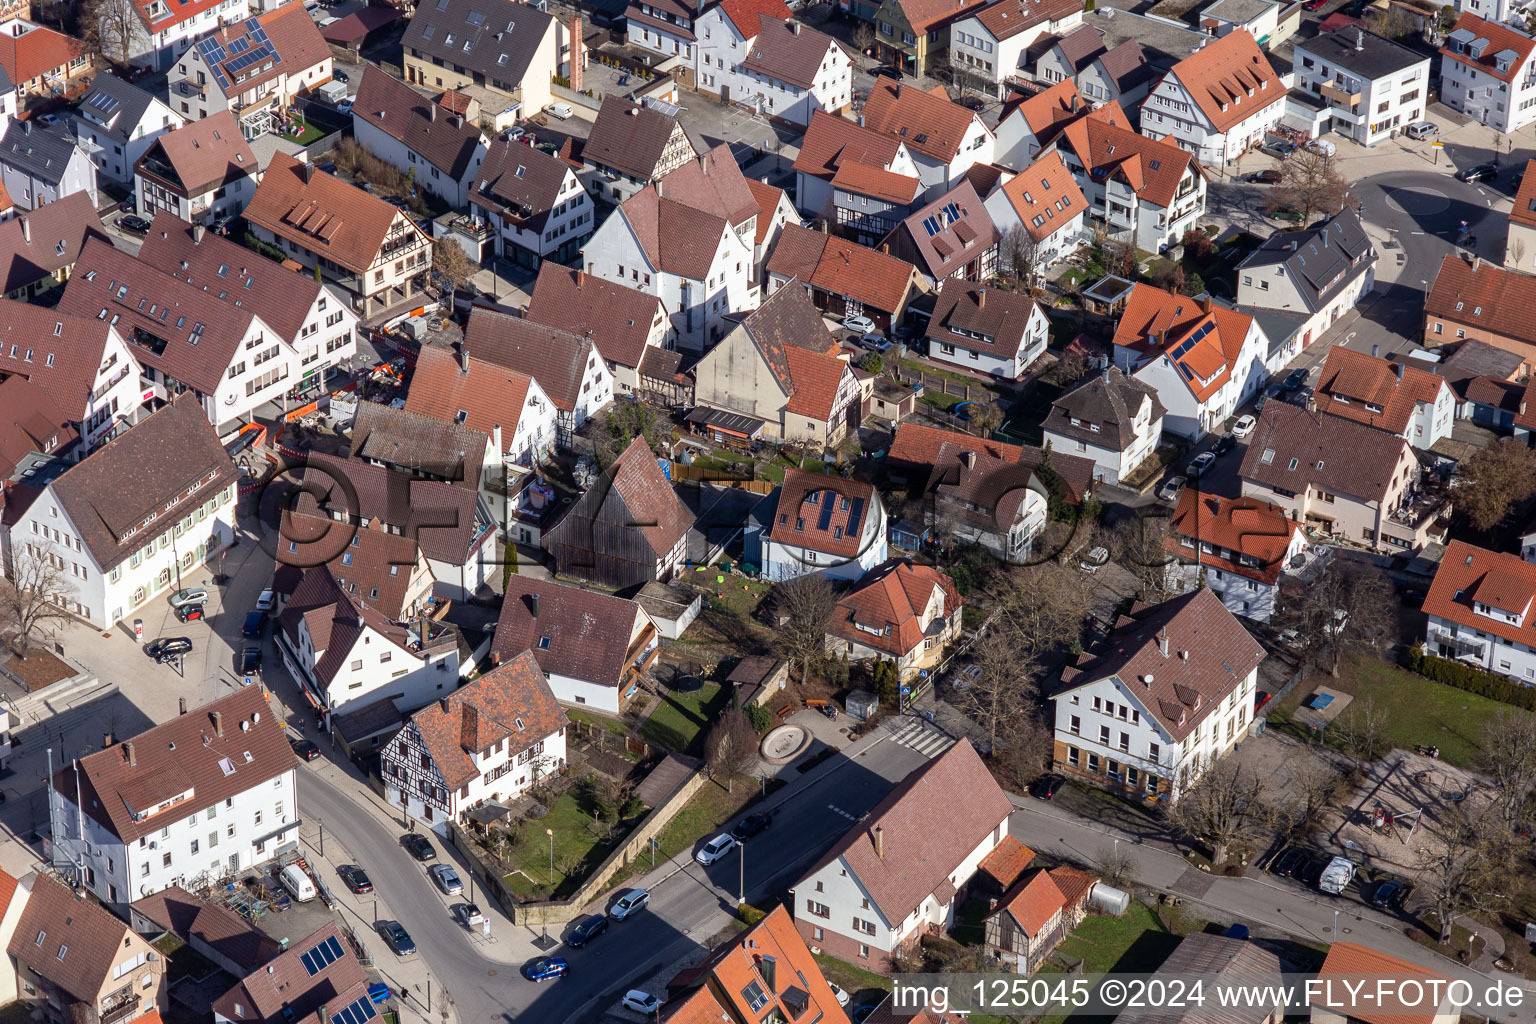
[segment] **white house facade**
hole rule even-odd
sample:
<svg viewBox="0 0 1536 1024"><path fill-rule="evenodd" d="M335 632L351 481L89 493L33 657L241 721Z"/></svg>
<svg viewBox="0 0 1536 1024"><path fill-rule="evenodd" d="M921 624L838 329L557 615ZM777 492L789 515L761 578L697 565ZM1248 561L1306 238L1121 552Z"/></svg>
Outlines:
<svg viewBox="0 0 1536 1024"><path fill-rule="evenodd" d="M1214 165L1234 160L1249 148L1261 143L1285 112L1285 88L1247 29L1240 29L1210 43L1174 66L1154 88L1141 109L1140 132L1152 139L1168 139L1198 157L1204 165Z"/></svg>

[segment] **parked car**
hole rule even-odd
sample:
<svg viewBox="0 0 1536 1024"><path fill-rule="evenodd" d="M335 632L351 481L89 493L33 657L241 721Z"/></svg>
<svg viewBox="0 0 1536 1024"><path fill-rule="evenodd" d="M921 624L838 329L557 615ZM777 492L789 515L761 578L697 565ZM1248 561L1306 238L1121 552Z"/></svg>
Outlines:
<svg viewBox="0 0 1536 1024"><path fill-rule="evenodd" d="M870 332L860 336L858 342L862 347L878 353L884 353L892 347L893 343L890 339L876 332Z"/></svg>
<svg viewBox="0 0 1536 1024"><path fill-rule="evenodd" d="M1053 774L1047 774L1036 779L1030 788L1031 793L1035 798L1046 801L1053 800L1065 782L1064 777Z"/></svg>
<svg viewBox="0 0 1536 1024"><path fill-rule="evenodd" d="M364 869L355 865L344 865L338 868L338 872L349 889L355 894L368 894L374 892L374 885Z"/></svg>
<svg viewBox="0 0 1536 1024"><path fill-rule="evenodd" d="M344 83L349 82L349 77L344 70L333 68L332 77L333 79Z"/></svg>
<svg viewBox="0 0 1536 1024"><path fill-rule="evenodd" d="M1307 862L1294 876L1307 887L1315 887L1328 861L1322 857L1309 857Z"/></svg>
<svg viewBox="0 0 1536 1024"><path fill-rule="evenodd" d="M545 112L550 116L560 120L566 120L573 116L574 112L573 108L569 103L561 102L555 102L550 104L545 108Z"/></svg>
<svg viewBox="0 0 1536 1024"><path fill-rule="evenodd" d="M1298 148L1292 143L1284 141L1265 143L1260 147L1260 151L1278 159L1286 159Z"/></svg>
<svg viewBox="0 0 1536 1024"><path fill-rule="evenodd" d="M1268 214L1273 220L1284 221L1301 222L1305 220L1305 215L1293 206L1287 204L1276 207Z"/></svg>
<svg viewBox="0 0 1536 1024"><path fill-rule="evenodd" d="M650 895L646 889L629 888L622 891L610 910L609 915L612 919L622 921L632 916L648 905Z"/></svg>
<svg viewBox="0 0 1536 1024"><path fill-rule="evenodd" d="M1255 692L1255 701L1254 708L1255 714L1268 704L1273 697L1273 693L1269 691L1259 690Z"/></svg>
<svg viewBox="0 0 1536 1024"><path fill-rule="evenodd" d="M397 922L387 921L379 924L379 930L385 942L397 956L403 957L415 955L417 951L416 945L404 927Z"/></svg>
<svg viewBox="0 0 1536 1024"><path fill-rule="evenodd" d="M1291 877L1296 875L1305 867L1311 856L1305 851L1296 848L1292 848L1284 851L1273 861L1270 868L1273 874L1283 877Z"/></svg>
<svg viewBox="0 0 1536 1024"><path fill-rule="evenodd" d="M131 193L122 200L119 206L120 212L131 213L136 212L136 197Z"/></svg>
<svg viewBox="0 0 1536 1024"><path fill-rule="evenodd" d="M1319 875L1317 886L1322 892L1334 895L1341 894L1354 878L1358 867L1354 862L1344 857L1333 857Z"/></svg>
<svg viewBox="0 0 1536 1024"><path fill-rule="evenodd" d="M771 823L771 818L767 813L755 812L747 816L730 830L732 837L739 841L743 841L756 835L767 829Z"/></svg>
<svg viewBox="0 0 1536 1024"><path fill-rule="evenodd" d="M1261 412L1269 400L1276 398L1282 395L1284 391L1283 385L1272 385L1259 397L1255 405L1256 412Z"/></svg>
<svg viewBox="0 0 1536 1024"><path fill-rule="evenodd" d="M1458 172L1455 177L1462 182L1474 183L1497 177L1498 169L1496 164L1486 163L1474 166Z"/></svg>
<svg viewBox="0 0 1536 1024"><path fill-rule="evenodd" d="M710 865L723 858L740 844L731 834L723 833L708 841L695 855L695 860L702 865Z"/></svg>
<svg viewBox="0 0 1536 1024"><path fill-rule="evenodd" d="M1409 891L1407 884L1401 881L1393 879L1388 879L1378 883L1369 898L1371 905L1384 909L1401 909L1403 902Z"/></svg>
<svg viewBox="0 0 1536 1024"><path fill-rule="evenodd" d="M1300 649L1305 645L1299 632L1294 629L1287 629L1282 631L1277 635L1277 639L1280 644L1295 649Z"/></svg>
<svg viewBox="0 0 1536 1024"><path fill-rule="evenodd" d="M432 845L425 837L415 833L409 833L401 837L401 843L408 853L416 859L423 862L436 859L437 855Z"/></svg>
<svg viewBox="0 0 1536 1024"><path fill-rule="evenodd" d="M1167 480L1158 491L1159 499L1169 502L1176 502L1188 480L1184 476L1176 475Z"/></svg>
<svg viewBox="0 0 1536 1024"><path fill-rule="evenodd" d="M207 590L201 587L181 589L171 596L170 603L173 608L195 604L201 605L207 601L209 596Z"/></svg>
<svg viewBox="0 0 1536 1024"><path fill-rule="evenodd" d="M189 653L193 648L193 644L189 637L166 637L152 641L144 647L146 651L158 664L164 664L181 655Z"/></svg>
<svg viewBox="0 0 1536 1024"><path fill-rule="evenodd" d="M656 1013L660 1005L660 1000L654 995L638 990L631 990L626 992L622 1000L622 1004L625 1008L650 1018Z"/></svg>
<svg viewBox="0 0 1536 1024"><path fill-rule="evenodd" d="M345 100L338 104L336 108L339 114L350 115L353 108L353 101L349 100Z"/></svg>
<svg viewBox="0 0 1536 1024"><path fill-rule="evenodd" d="M608 926L608 917L604 915L590 915L580 921L572 928L565 941L566 945L573 948L578 948L586 944L606 931Z"/></svg>
<svg viewBox="0 0 1536 1024"><path fill-rule="evenodd" d="M174 612L178 620L184 623L195 621L201 621L204 617L204 608L202 604L190 604L175 608Z"/></svg>
<svg viewBox="0 0 1536 1024"><path fill-rule="evenodd" d="M1410 138L1421 140L1437 134L1439 130L1438 125L1429 121L1419 121L1406 127L1405 132Z"/></svg>
<svg viewBox="0 0 1536 1024"><path fill-rule="evenodd" d="M307 762L317 759L320 755L320 749L314 742L307 740L295 740L290 742L294 753L303 760Z"/></svg>
<svg viewBox="0 0 1536 1024"><path fill-rule="evenodd" d="M243 676L259 674L262 663L262 648L253 646L243 648L239 662L239 673Z"/></svg>
<svg viewBox="0 0 1536 1024"><path fill-rule="evenodd" d="M1209 451L1197 455L1186 468L1186 475L1192 479L1199 479L1216 460L1216 455Z"/></svg>
<svg viewBox="0 0 1536 1024"><path fill-rule="evenodd" d="M871 70L871 75L875 77L887 77L899 81L906 77L905 73L895 66L886 65L876 67Z"/></svg>
<svg viewBox="0 0 1536 1024"><path fill-rule="evenodd" d="M1283 384L1284 391L1294 391L1299 389L1307 382L1309 374L1307 370L1303 368L1299 368L1289 372Z"/></svg>
<svg viewBox="0 0 1536 1024"><path fill-rule="evenodd" d="M46 127L51 127L59 125L59 117L53 113L40 114L36 119L39 126Z"/></svg>
<svg viewBox="0 0 1536 1024"><path fill-rule="evenodd" d="M850 994L839 986L834 983L828 982L829 987L838 1003L840 1007L847 1007L851 998Z"/></svg>
<svg viewBox="0 0 1536 1024"><path fill-rule="evenodd" d="M463 892L463 884L456 872L451 866L444 864L435 864L429 869L429 873L435 885L446 895L456 895Z"/></svg>
<svg viewBox="0 0 1536 1024"><path fill-rule="evenodd" d="M1245 414L1234 423L1231 432L1232 436L1238 439L1243 439L1248 437L1252 433L1256 426L1256 418L1252 415Z"/></svg>
<svg viewBox="0 0 1536 1024"><path fill-rule="evenodd" d="M333 174L336 172L336 165L332 162L327 161L318 165L316 169L324 173Z"/></svg>
<svg viewBox="0 0 1536 1024"><path fill-rule="evenodd" d="M476 903L467 902L462 904L458 904L453 907L453 913L456 919L467 928L473 928L482 924L485 919L483 913Z"/></svg>
<svg viewBox="0 0 1536 1024"><path fill-rule="evenodd" d="M1306 0L1304 6L1307 11L1317 11L1327 3L1327 0Z"/></svg>
<svg viewBox="0 0 1536 1024"><path fill-rule="evenodd" d="M1219 438L1213 446L1211 450L1212 454L1219 457L1224 455L1231 451L1236 445L1236 439L1230 434L1226 434Z"/></svg>
<svg viewBox="0 0 1536 1024"><path fill-rule="evenodd" d="M242 636L249 638L257 638L262 637L268 616L266 612L253 610L247 614L242 627Z"/></svg>
<svg viewBox="0 0 1536 1024"><path fill-rule="evenodd" d="M255 610L263 612L270 612L273 610L275 601L274 591L271 589L266 589L261 592L255 606Z"/></svg>
<svg viewBox="0 0 1536 1024"><path fill-rule="evenodd" d="M842 326L861 335L875 331L875 325L871 319L861 314L855 314L843 317Z"/></svg>
<svg viewBox="0 0 1536 1024"><path fill-rule="evenodd" d="M1265 169L1247 175L1245 180L1251 183L1262 184L1278 184L1282 179L1282 174L1279 170L1273 169Z"/></svg>
<svg viewBox="0 0 1536 1024"><path fill-rule="evenodd" d="M524 138L526 132L523 128L514 126L507 129L502 132L501 137L502 141L509 142L515 142Z"/></svg>
<svg viewBox="0 0 1536 1024"><path fill-rule="evenodd" d="M531 981L542 982L549 980L557 980L566 976L569 971L569 965L567 960L561 957L542 957L525 964L522 970L524 977Z"/></svg>

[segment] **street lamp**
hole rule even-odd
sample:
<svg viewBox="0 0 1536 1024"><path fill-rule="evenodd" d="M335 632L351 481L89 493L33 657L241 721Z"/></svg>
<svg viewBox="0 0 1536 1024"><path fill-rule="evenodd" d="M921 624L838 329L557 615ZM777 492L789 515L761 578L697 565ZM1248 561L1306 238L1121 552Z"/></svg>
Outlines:
<svg viewBox="0 0 1536 1024"><path fill-rule="evenodd" d="M738 906L745 906L744 885L744 873L745 841L738 841L739 861L739 877L738 900Z"/></svg>
<svg viewBox="0 0 1536 1024"><path fill-rule="evenodd" d="M550 848L549 873L551 881L551 888L553 891L554 881L554 873L553 856L554 852L553 845L553 832L552 828L546 828L546 834L549 838L549 842Z"/></svg>

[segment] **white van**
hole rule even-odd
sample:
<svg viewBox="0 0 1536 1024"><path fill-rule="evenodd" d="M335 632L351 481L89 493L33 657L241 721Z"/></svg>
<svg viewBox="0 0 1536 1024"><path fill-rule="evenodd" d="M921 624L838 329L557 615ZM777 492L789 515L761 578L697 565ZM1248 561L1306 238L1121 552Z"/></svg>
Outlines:
<svg viewBox="0 0 1536 1024"><path fill-rule="evenodd" d="M572 117L574 113L574 109L569 103L561 102L556 102L546 106L546 112L551 116L557 119L562 120L568 119Z"/></svg>
<svg viewBox="0 0 1536 1024"><path fill-rule="evenodd" d="M282 885L297 902L306 902L315 898L317 894L316 888L311 878L296 864L291 864L282 869L279 878Z"/></svg>

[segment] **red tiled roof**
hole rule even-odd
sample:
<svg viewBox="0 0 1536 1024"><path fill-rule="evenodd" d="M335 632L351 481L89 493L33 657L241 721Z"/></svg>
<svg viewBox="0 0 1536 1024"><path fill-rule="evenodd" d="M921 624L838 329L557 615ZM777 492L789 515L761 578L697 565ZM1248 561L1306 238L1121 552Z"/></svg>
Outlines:
<svg viewBox="0 0 1536 1024"><path fill-rule="evenodd" d="M786 404L787 412L829 422L843 376L851 371L847 362L834 356L791 345L786 347L785 354L793 387Z"/></svg>
<svg viewBox="0 0 1536 1024"><path fill-rule="evenodd" d="M214 1001L213 1008L225 1019L248 1024L309 1024L317 1019L319 1009L327 1004L332 1012L346 1007L359 997L366 998L369 978L342 934L339 921L330 921L314 932L298 940L261 970L253 971ZM326 939L335 940L343 953L313 974L302 958Z"/></svg>
<svg viewBox="0 0 1536 1024"><path fill-rule="evenodd" d="M1044 23L1063 19L1083 9L1082 0L996 0L972 14L996 40L1006 39L1027 29Z"/></svg>
<svg viewBox="0 0 1536 1024"><path fill-rule="evenodd" d="M23 969L22 974L36 973L91 1008L93 1018L100 993L117 980L113 976L113 964L121 947L137 945L147 952L147 942L131 934L126 924L88 896L77 897L76 892L50 873L33 876L30 893L11 939L9 953Z"/></svg>
<svg viewBox="0 0 1536 1024"><path fill-rule="evenodd" d="M68 417L45 388L18 374L13 374L0 381L0 408L6 408L5 418L0 421L0 478L9 478L18 464L31 451L49 454L63 451L80 437Z"/></svg>
<svg viewBox="0 0 1536 1024"><path fill-rule="evenodd" d="M595 342L590 338L478 305L472 311L464 336L464 343L475 358L482 358L504 369L515 367L530 374L549 398L562 410L573 411L582 399L582 386L589 362L595 355Z"/></svg>
<svg viewBox="0 0 1536 1024"><path fill-rule="evenodd" d="M1180 61L1170 71L1218 132L1225 132L1257 111L1284 100L1286 89L1247 29L1236 29L1225 36L1208 43L1201 49Z"/></svg>
<svg viewBox="0 0 1536 1024"><path fill-rule="evenodd" d="M877 198L904 205L912 203L921 193L921 180L917 177L894 173L874 164L855 161L844 161L839 164L831 182L833 186L855 194Z"/></svg>
<svg viewBox="0 0 1536 1024"><path fill-rule="evenodd" d="M359 274L370 270L397 218L409 221L403 213L380 198L318 170L309 169L285 153L275 153L244 215L250 222L316 252L349 271ZM407 230L420 233L413 223Z"/></svg>
<svg viewBox="0 0 1536 1024"><path fill-rule="evenodd" d="M1201 544L1208 544L1215 550L1199 554L1200 564L1271 585L1278 580L1291 544L1301 526L1287 517L1283 509L1255 497L1225 498L1190 487L1184 490L1172 519L1166 543L1169 554L1191 562L1196 558L1195 549L1184 545L1180 538L1190 538ZM1252 565L1240 563L1239 556L1247 556L1258 563ZM1232 558L1221 557L1222 549L1232 552Z"/></svg>
<svg viewBox="0 0 1536 1024"><path fill-rule="evenodd" d="M1036 853L1012 835L1006 835L978 864L978 871L987 874L1005 890L1011 887L1035 859Z"/></svg>
<svg viewBox="0 0 1536 1024"><path fill-rule="evenodd" d="M20 36L0 34L0 65L17 88L64 65L86 51L85 43L39 24ZM196 6L199 11L213 5L218 0L201 0Z"/></svg>
<svg viewBox="0 0 1536 1024"><path fill-rule="evenodd" d="M1536 645L1536 617L1528 606L1536 596L1536 566L1515 554L1492 551L1454 540L1449 543L1423 604L1424 614L1450 622L1463 624L1511 643ZM1474 610L1474 601L1523 616L1523 626L1498 617L1481 615Z"/></svg>
<svg viewBox="0 0 1536 1024"><path fill-rule="evenodd" d="M641 190L622 203L618 211L635 235L651 265L662 271L699 281L709 276L718 247L718 240L705 243L706 239L720 240L729 226L725 219L680 200L662 196L654 187Z"/></svg>
<svg viewBox="0 0 1536 1024"><path fill-rule="evenodd" d="M746 179L746 183L757 205L757 218L754 239L755 244L762 245L766 240L771 230L780 204L786 200L785 190L754 179Z"/></svg>
<svg viewBox="0 0 1536 1024"><path fill-rule="evenodd" d="M961 605L961 599L950 578L933 567L913 565L909 560L893 559L868 571L840 600L829 631L846 639L900 657L906 655L921 645L925 636L922 615L938 592L939 606L929 631L937 633Z"/></svg>
<svg viewBox="0 0 1536 1024"><path fill-rule="evenodd" d="M888 454L888 460L911 468L930 467L939 461L945 447L961 452L975 451L1007 463L1016 463L1030 469L1037 468L1043 462L1043 449L1009 444L908 421L899 425ZM1079 499L1091 489L1094 466L1093 460L1052 452L1053 465L1067 486L1074 500Z"/></svg>
<svg viewBox="0 0 1536 1024"><path fill-rule="evenodd" d="M1114 345L1135 350L1144 360L1163 356L1209 324L1215 326L1178 360L1193 372L1194 377L1186 377L1187 385L1198 401L1204 402L1228 379L1239 357L1253 318L1249 315L1173 293L1139 282L1132 291L1114 337Z"/></svg>
<svg viewBox="0 0 1536 1024"><path fill-rule="evenodd" d="M1510 222L1528 227L1536 228L1536 172L1536 160L1528 160L1524 169L1520 187L1514 200L1513 207L1509 215Z"/></svg>
<svg viewBox="0 0 1536 1024"><path fill-rule="evenodd" d="M1440 979L1443 984L1451 981L1446 975L1353 942L1335 942L1330 947L1324 962L1319 971L1320 981L1332 976L1346 976L1356 980L1362 977L1385 977L1397 982L1427 978ZM1443 1018L1436 1012L1439 1007L1427 1005L1428 1000L1416 1006L1406 1003L1399 1005L1389 1000L1383 1007L1366 1001L1353 1001L1348 1011L1348 1019L1363 1024L1431 1024ZM1326 1014L1331 1016L1335 1011L1330 1007Z"/></svg>
<svg viewBox="0 0 1536 1024"><path fill-rule="evenodd" d="M524 315L528 320L579 335L590 335L603 359L624 367L639 368L655 321L665 313L657 296L544 260Z"/></svg>
<svg viewBox="0 0 1536 1024"><path fill-rule="evenodd" d="M945 23L953 20L985 3L985 0L898 0L898 5L916 34L925 33Z"/></svg>
<svg viewBox="0 0 1536 1024"><path fill-rule="evenodd" d="M1536 345L1536 317L1530 314L1536 308L1536 276L1506 269L1490 262L1470 260L1453 253L1444 257L1438 274L1425 301L1425 314L1428 319L1439 318L1450 322L1478 328L1494 335Z"/></svg>
<svg viewBox="0 0 1536 1024"><path fill-rule="evenodd" d="M812 89L830 51L833 61L850 62L847 54L835 39L799 21L787 22L773 15L759 14L760 29L750 44L747 56L740 65L743 70L808 91Z"/></svg>
<svg viewBox="0 0 1536 1024"><path fill-rule="evenodd" d="M1066 906L1065 897L1046 869L1038 869L1026 880L1018 884L1010 894L1005 895L995 913L1008 913L1013 917L1024 934L1032 938L1040 934Z"/></svg>
<svg viewBox="0 0 1536 1024"><path fill-rule="evenodd" d="M514 438L533 378L524 374L472 356L468 360L469 372L462 372L463 357L435 346L422 346L406 399L405 410L448 422L461 423L488 436L498 424L502 427L504 439ZM461 422L457 415L461 409L467 414Z"/></svg>
<svg viewBox="0 0 1536 1024"><path fill-rule="evenodd" d="M532 652L526 650L450 694L416 712L411 719L447 788L457 789L482 775L474 757L502 740L508 741L510 755L537 745L565 727L566 715L554 696Z"/></svg>
<svg viewBox="0 0 1536 1024"><path fill-rule="evenodd" d="M1401 361L1396 363L1342 346L1330 348L1316 388L1318 410L1401 435L1406 434L1419 402L1434 406L1442 388L1449 388L1444 378ZM1372 412L1368 404L1381 411Z"/></svg>
<svg viewBox="0 0 1536 1024"><path fill-rule="evenodd" d="M958 154L967 132L978 119L976 112L951 101L942 85L929 92L882 77L876 79L862 112L865 127L897 137L911 149L945 161L953 160Z"/></svg>
<svg viewBox="0 0 1536 1024"><path fill-rule="evenodd" d="M1536 42L1531 36L1496 22L1487 21L1469 12L1462 12L1448 36L1464 30L1472 33L1475 40L1486 40L1486 45L1479 57L1453 50L1448 43L1440 48L1441 57L1472 67L1481 73L1512 84L1518 75L1522 75ZM1507 50L1514 51L1517 57L1506 70L1500 72L1496 60L1497 54Z"/></svg>
<svg viewBox="0 0 1536 1024"><path fill-rule="evenodd" d="M878 494L872 484L830 478L822 474L792 468L787 470L774 513L769 539L781 544L808 548L842 557L859 555L867 518L879 513Z"/></svg>
<svg viewBox="0 0 1536 1024"><path fill-rule="evenodd" d="M910 773L828 851L806 875L811 876L840 860L887 921L902 921L949 880L967 858L999 826L1005 831L1013 806L967 739L963 738L943 754ZM880 830L882 853L875 852L876 828Z"/></svg>
<svg viewBox="0 0 1536 1024"><path fill-rule="evenodd" d="M751 1021L770 1016L786 1020L813 1020L831 1024L847 1024L848 1019L786 908L779 904L758 923L715 948L700 966L684 971L668 984L669 991L700 986L678 1008L669 1007L664 1019L667 1024L719 1024L723 1021ZM761 1006L750 1003L745 992L754 982L769 1001Z"/></svg>
<svg viewBox="0 0 1536 1024"><path fill-rule="evenodd" d="M1064 125L1085 116L1091 107L1080 93L1074 79L1068 78L1050 87L1012 104L1004 118L1017 116L1022 118L1043 149L1052 141Z"/></svg>
<svg viewBox="0 0 1536 1024"><path fill-rule="evenodd" d="M543 671L615 689L621 687L628 667L627 653L643 610L637 603L584 587L512 574L508 578L491 649L492 653L508 661L524 650L531 650Z"/></svg>
<svg viewBox="0 0 1536 1024"><path fill-rule="evenodd" d="M1086 199L1058 153L1051 151L1042 154L1026 169L1015 176L1002 186L1003 191L1031 239L1038 243L1059 231L1072 227L1087 210Z"/></svg>
<svg viewBox="0 0 1536 1024"><path fill-rule="evenodd" d="M802 140L794 165L796 171L831 180L844 163L864 163L886 170L898 154L903 140L855 123L848 119L817 110L813 114Z"/></svg>
<svg viewBox="0 0 1536 1024"><path fill-rule="evenodd" d="M759 14L785 21L792 17L792 12L782 0L722 0L719 6L721 12L735 27L742 36L749 39L759 30Z"/></svg>
<svg viewBox="0 0 1536 1024"><path fill-rule="evenodd" d="M681 201L693 208L722 219L737 228L759 212L758 203L728 144L721 144L692 160L687 161L658 180L653 187L657 195Z"/></svg>
<svg viewBox="0 0 1536 1024"><path fill-rule="evenodd" d="M1084 166L1092 169L1095 176L1113 177L1124 181L1143 199L1164 207L1171 207L1174 203L1180 183L1194 161L1194 156L1170 142L1150 139L1131 128L1129 120L1117 104L1107 103L1065 129L1066 139Z"/></svg>
<svg viewBox="0 0 1536 1024"><path fill-rule="evenodd" d="M184 124L157 138L152 146L159 148L189 197L197 197L230 181L245 177L255 178L259 173L258 162L232 112L226 109Z"/></svg>
<svg viewBox="0 0 1536 1024"><path fill-rule="evenodd" d="M972 260L978 258L998 243L999 233L980 197L968 179L961 179L959 184L908 216L892 233L904 232L921 261L921 269L937 282L960 271ZM937 229L930 234L929 227Z"/></svg>
<svg viewBox="0 0 1536 1024"><path fill-rule="evenodd" d="M305 72L331 57L331 52L315 21L302 6L286 4L253 18L241 18L223 27L208 37L223 44L226 56L223 62L226 69L260 44L251 31L259 25L280 58L271 68L258 73L254 67L243 69L247 77L243 82L238 79L239 71L226 71L226 77L238 87L225 91L242 94L270 83L286 73L293 82ZM185 8L178 1L169 5L179 18L185 11L210 6L203 0L194 0ZM247 45L238 48L230 44L243 39Z"/></svg>
<svg viewBox="0 0 1536 1024"><path fill-rule="evenodd" d="M797 279L829 293L853 299L878 311L892 313L901 309L912 289L916 268L899 258L793 223L787 223L768 263L768 271Z"/></svg>
<svg viewBox="0 0 1536 1024"><path fill-rule="evenodd" d="M375 65L366 65L353 104L353 117L373 126L455 181L462 181L481 146L482 133L478 125L463 117L440 111L440 105L420 95L410 86Z"/></svg>

